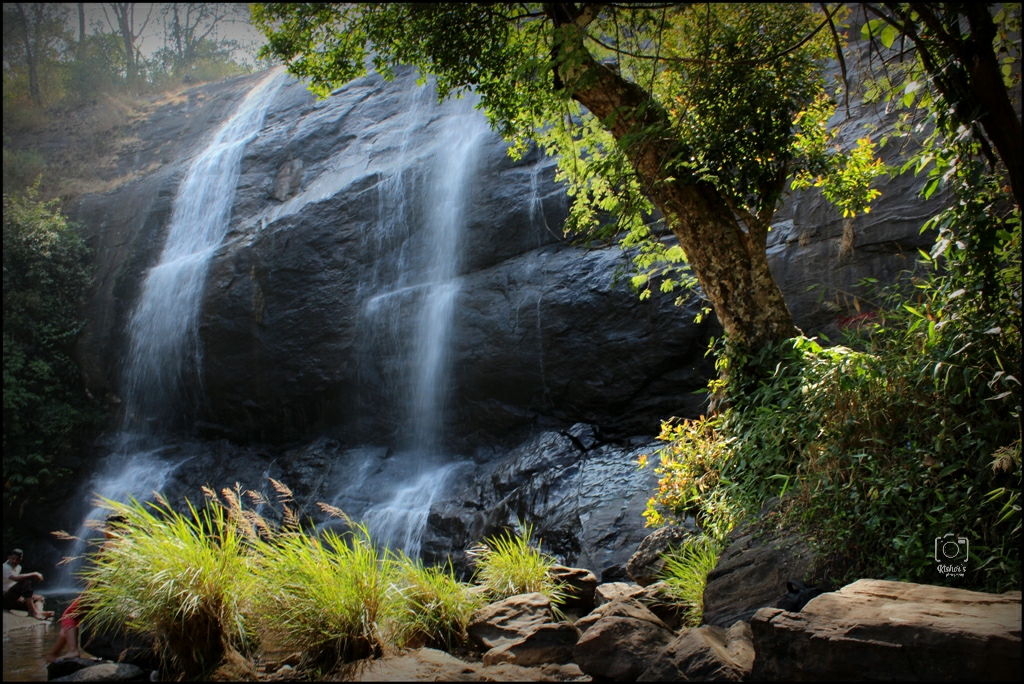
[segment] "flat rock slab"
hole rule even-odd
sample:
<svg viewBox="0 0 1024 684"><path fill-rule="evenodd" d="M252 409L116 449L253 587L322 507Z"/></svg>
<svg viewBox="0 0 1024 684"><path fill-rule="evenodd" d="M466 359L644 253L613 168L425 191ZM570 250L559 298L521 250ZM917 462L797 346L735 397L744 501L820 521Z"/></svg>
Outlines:
<svg viewBox="0 0 1024 684"><path fill-rule="evenodd" d="M48 625L49 621L40 620L29 616L26 611L11 611L3 610L3 633L5 636L11 631L21 629Z"/></svg>
<svg viewBox="0 0 1024 684"><path fill-rule="evenodd" d="M579 668L572 664L562 665L547 665L540 667L525 667L507 663L492 665L464 661L442 651L426 648L422 648L387 656L378 660L368 661L358 668L351 681L378 682L419 681L442 681L463 682L486 681L496 682L539 681L543 682L566 681L591 681Z"/></svg>
<svg viewBox="0 0 1024 684"><path fill-rule="evenodd" d="M809 602L799 614L770 607L759 610L751 623L756 656L751 677L756 680L905 680L909 681L1000 680L1019 680L1021 673L1021 591L997 595L936 586L876 580L860 580L836 592L823 594Z"/></svg>

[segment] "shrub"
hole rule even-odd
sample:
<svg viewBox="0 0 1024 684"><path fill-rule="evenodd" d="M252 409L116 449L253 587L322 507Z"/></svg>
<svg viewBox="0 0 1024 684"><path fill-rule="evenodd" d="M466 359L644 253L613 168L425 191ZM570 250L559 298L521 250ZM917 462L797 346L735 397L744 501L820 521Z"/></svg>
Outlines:
<svg viewBox="0 0 1024 684"><path fill-rule="evenodd" d="M11 511L16 519L29 495L38 495L62 476L61 461L74 454L102 418L102 412L91 405L81 384L79 368L70 354L83 323L79 309L90 284L89 253L74 224L69 223L52 203L38 201L34 187L22 195L3 195L3 282L4 432L3 436L5 517Z"/></svg>
<svg viewBox="0 0 1024 684"><path fill-rule="evenodd" d="M714 569L721 551L721 544L710 536L703 535L688 540L680 548L672 550L665 556L665 566L662 572L662 578L668 587L667 592L671 599L689 606L684 622L685 626L698 627L703 619L703 596L708 574Z"/></svg>
<svg viewBox="0 0 1024 684"><path fill-rule="evenodd" d="M404 633L400 639L402 643L423 641L426 646L448 650L462 643L466 635L466 628L472 616L483 604L483 597L469 591L470 586L455 580L450 564L445 567L424 567L421 561L411 559L403 555L398 560L402 604L400 620Z"/></svg>
<svg viewBox="0 0 1024 684"><path fill-rule="evenodd" d="M81 576L89 582L82 596L87 622L102 630L123 631L152 637L165 671L188 678L202 678L220 663L228 648L247 653L253 649L255 637L249 615L254 585L250 568L251 546L242 530L230 520L223 506L212 503L199 512L188 503L189 517L172 510L165 502L142 504L134 500L124 504L104 499L104 506L124 519L115 539L106 543Z"/></svg>
<svg viewBox="0 0 1024 684"><path fill-rule="evenodd" d="M395 642L402 631L399 624L401 604L398 567L390 553L380 551L374 546L364 525L352 525L352 530L342 536L326 530L319 538L297 529L283 532L262 545L256 572L261 599L258 606L259 621L266 631L288 647L304 652L304 665L330 669L338 662L349 662L381 653L387 644Z"/></svg>
<svg viewBox="0 0 1024 684"><path fill-rule="evenodd" d="M542 552L532 541L533 526L520 524L521 531L516 533L509 531L486 539L469 552L476 566L476 578L494 597L503 598L520 594L537 592L547 596L555 609L566 601L565 585L552 579L548 572L557 563L554 558Z"/></svg>

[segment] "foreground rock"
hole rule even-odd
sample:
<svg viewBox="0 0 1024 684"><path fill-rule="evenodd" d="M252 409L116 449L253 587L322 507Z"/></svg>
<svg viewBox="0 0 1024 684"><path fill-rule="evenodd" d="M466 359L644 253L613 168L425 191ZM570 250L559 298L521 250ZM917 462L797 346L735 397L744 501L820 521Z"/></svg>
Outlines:
<svg viewBox="0 0 1024 684"><path fill-rule="evenodd" d="M765 525L762 520L754 525L741 527L729 535L726 548L721 555L715 568L708 575L704 595L704 623L725 628L732 626L737 621L749 621L760 607L774 606L786 591L788 580L807 580L815 557L805 540L797 532L758 528L758 524Z"/></svg>
<svg viewBox="0 0 1024 684"><path fill-rule="evenodd" d="M622 682L635 681L639 675L645 671L660 651L672 640L673 635L660 619L637 602L626 600L609 603L600 607L592 614L576 624L584 632L574 650L574 660L582 671L590 675Z"/></svg>
<svg viewBox="0 0 1024 684"><path fill-rule="evenodd" d="M579 638L579 631L569 622L541 624L520 638L489 650L482 657L484 665L494 665L500 663L507 663L523 666L569 663L573 658L574 648Z"/></svg>
<svg viewBox="0 0 1024 684"><path fill-rule="evenodd" d="M627 562L626 571L633 580L641 586L648 586L658 581L665 565L664 555L670 551L679 548L691 537L695 535L695 529L690 526L679 526L673 525L661 528L649 535L641 542L640 546Z"/></svg>
<svg viewBox="0 0 1024 684"><path fill-rule="evenodd" d="M751 623L755 660L751 677L756 680L804 681L845 679L927 681L984 680L1019 680L1021 673L1021 591L998 595L934 586L876 580L860 580L833 593L824 594L812 600L799 614L768 607L758 611Z"/></svg>
<svg viewBox="0 0 1024 684"><path fill-rule="evenodd" d="M77 657L78 658L61 658L47 664L46 669L48 680L52 680L67 676L85 668L97 665L99 661L90 659Z"/></svg>
<svg viewBox="0 0 1024 684"><path fill-rule="evenodd" d="M508 682L529 681L591 681L574 665L547 665L539 667L526 667L505 663L490 665L463 661L445 652L428 648L424 648L386 656L380 659L367 662L354 673L351 681L380 682L409 681L443 681L460 682L475 681Z"/></svg>
<svg viewBox="0 0 1024 684"><path fill-rule="evenodd" d="M595 595L598 582L593 572L583 568L573 568L557 565L548 570L548 574L552 579L565 585L567 595L563 608L580 614L584 614L591 611L595 605Z"/></svg>
<svg viewBox="0 0 1024 684"><path fill-rule="evenodd" d="M601 619L613 617L622 617L647 622L663 629L669 629L661 619L638 600L628 598L624 598L600 606L574 624L582 632L586 632Z"/></svg>
<svg viewBox="0 0 1024 684"><path fill-rule="evenodd" d="M133 664L102 662L76 671L65 676L55 678L49 681L66 682L110 682L141 681L146 678L145 671Z"/></svg>
<svg viewBox="0 0 1024 684"><path fill-rule="evenodd" d="M485 607L475 613L467 627L469 638L480 647L487 649L497 648L522 639L544 624L552 623L551 603L547 597L539 593L532 593L513 596Z"/></svg>
<svg viewBox="0 0 1024 684"><path fill-rule="evenodd" d="M655 682L686 681L744 681L750 673L754 659L751 630L748 623L738 622L728 630L709 625L686 630L659 653L647 669L640 676L638 681Z"/></svg>

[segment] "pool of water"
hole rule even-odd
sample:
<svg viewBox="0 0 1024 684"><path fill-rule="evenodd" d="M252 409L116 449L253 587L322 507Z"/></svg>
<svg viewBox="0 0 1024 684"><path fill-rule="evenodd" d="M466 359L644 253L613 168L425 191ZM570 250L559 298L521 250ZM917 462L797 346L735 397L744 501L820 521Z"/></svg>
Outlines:
<svg viewBox="0 0 1024 684"><path fill-rule="evenodd" d="M53 622L12 630L3 636L3 681L47 681L45 656L51 649L59 634L59 623Z"/></svg>
<svg viewBox="0 0 1024 684"><path fill-rule="evenodd" d="M14 629L5 632L3 640L3 681L47 681L46 664L45 656L51 649L56 641L60 631L59 619L45 623L33 624L27 627ZM75 594L57 596L47 596L45 610L54 610L58 617L74 598Z"/></svg>

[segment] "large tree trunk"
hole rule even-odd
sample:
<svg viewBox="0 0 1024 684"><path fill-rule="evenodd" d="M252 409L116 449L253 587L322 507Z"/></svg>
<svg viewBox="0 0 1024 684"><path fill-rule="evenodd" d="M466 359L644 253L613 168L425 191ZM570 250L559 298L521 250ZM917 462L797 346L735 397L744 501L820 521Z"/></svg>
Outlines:
<svg viewBox="0 0 1024 684"><path fill-rule="evenodd" d="M670 128L667 113L643 89L592 59L580 40L573 44L570 38L561 47L574 53L568 62L580 65L572 70L561 68L560 78L576 100L602 121L625 151L642 184L675 235L726 333L734 344L749 350L757 349L768 343L800 334L769 269L766 254L766 229L756 226L744 230L720 193L709 184L691 184L678 180L669 180L666 162L680 155L680 145L668 132ZM560 6L551 8L557 26L576 20Z"/></svg>

